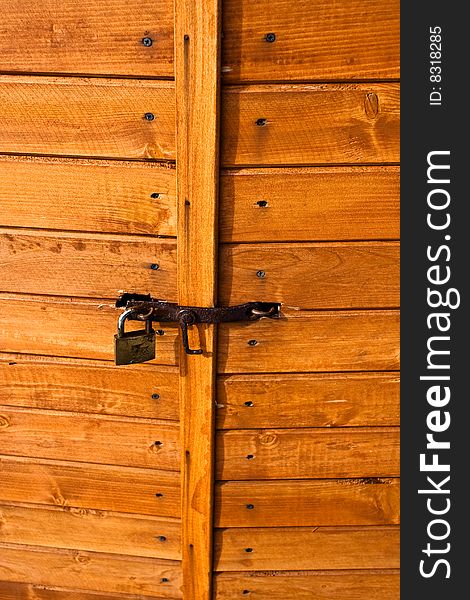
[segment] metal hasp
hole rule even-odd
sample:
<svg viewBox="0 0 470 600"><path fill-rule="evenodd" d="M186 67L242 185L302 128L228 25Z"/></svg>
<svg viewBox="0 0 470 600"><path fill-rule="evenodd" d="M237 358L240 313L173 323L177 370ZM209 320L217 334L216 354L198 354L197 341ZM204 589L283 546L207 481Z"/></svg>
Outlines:
<svg viewBox="0 0 470 600"><path fill-rule="evenodd" d="M193 349L189 348L188 327L200 323L206 323L215 324L227 322L254 321L264 318L280 318L280 304L268 302L252 302L230 307L204 307L182 306L153 298L149 295L128 293L124 293L116 302L117 308L133 309L127 318L133 320L167 322L177 322L181 329L183 346L187 354L203 354L203 349Z"/></svg>

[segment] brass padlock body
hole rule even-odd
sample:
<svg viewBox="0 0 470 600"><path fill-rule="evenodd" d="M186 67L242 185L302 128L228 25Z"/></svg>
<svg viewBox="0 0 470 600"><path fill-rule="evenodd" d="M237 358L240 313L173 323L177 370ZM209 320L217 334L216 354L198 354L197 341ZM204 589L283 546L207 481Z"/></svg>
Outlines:
<svg viewBox="0 0 470 600"><path fill-rule="evenodd" d="M118 323L118 332L115 336L115 365L122 365L134 364L146 362L154 359L156 355L156 335L149 320L146 321L146 329L128 332L124 332L124 325L126 318L134 311L130 310L122 314Z"/></svg>

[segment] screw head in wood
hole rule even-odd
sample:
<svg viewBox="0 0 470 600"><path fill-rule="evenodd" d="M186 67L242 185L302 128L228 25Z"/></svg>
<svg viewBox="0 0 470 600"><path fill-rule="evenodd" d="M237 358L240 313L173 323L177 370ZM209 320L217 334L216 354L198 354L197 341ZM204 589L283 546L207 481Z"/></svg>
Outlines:
<svg viewBox="0 0 470 600"><path fill-rule="evenodd" d="M254 339L252 339L248 341L248 345L251 346L256 346L258 343L258 341Z"/></svg>
<svg viewBox="0 0 470 600"><path fill-rule="evenodd" d="M161 536L158 536L158 540L162 542L165 542L167 538L163 535L159 535Z"/></svg>
<svg viewBox="0 0 470 600"><path fill-rule="evenodd" d="M263 270L259 270L256 272L256 276L259 278L265 278L266 276L266 272Z"/></svg>
<svg viewBox="0 0 470 600"><path fill-rule="evenodd" d="M246 548L243 550L247 553L251 553L253 552L253 548L249 547L247 548Z"/></svg>
<svg viewBox="0 0 470 600"><path fill-rule="evenodd" d="M150 37L146 36L141 39L142 43L145 47L149 47L152 46L153 42L153 41Z"/></svg>
<svg viewBox="0 0 470 600"><path fill-rule="evenodd" d="M263 208L268 206L268 201L264 200L260 200L255 203L258 205L258 206Z"/></svg>
<svg viewBox="0 0 470 600"><path fill-rule="evenodd" d="M156 393L153 393L151 396L152 399L156 400L160 399L160 394Z"/></svg>
<svg viewBox="0 0 470 600"><path fill-rule="evenodd" d="M160 266L158 265L160 264L154 263L150 265L150 269L153 270L159 270Z"/></svg>
<svg viewBox="0 0 470 600"><path fill-rule="evenodd" d="M244 401L244 406L249 407L253 407L254 405L253 401L246 401L245 403Z"/></svg>
<svg viewBox="0 0 470 600"><path fill-rule="evenodd" d="M164 330L159 329L155 331L156 335L161 336L163 336L165 332L164 331Z"/></svg>
<svg viewBox="0 0 470 600"><path fill-rule="evenodd" d="M254 505L250 503L251 504L246 504L246 508L249 510L253 510L254 509Z"/></svg>
<svg viewBox="0 0 470 600"><path fill-rule="evenodd" d="M149 112L148 112L144 114L144 116L145 120L149 121L153 121L155 119L155 115L153 113Z"/></svg>
<svg viewBox="0 0 470 600"><path fill-rule="evenodd" d="M265 34L265 41L271 43L273 43L276 39L276 34L272 32Z"/></svg>
<svg viewBox="0 0 470 600"><path fill-rule="evenodd" d="M262 127L260 126L265 126L267 123L267 119L265 118L260 118L256 120L256 125Z"/></svg>

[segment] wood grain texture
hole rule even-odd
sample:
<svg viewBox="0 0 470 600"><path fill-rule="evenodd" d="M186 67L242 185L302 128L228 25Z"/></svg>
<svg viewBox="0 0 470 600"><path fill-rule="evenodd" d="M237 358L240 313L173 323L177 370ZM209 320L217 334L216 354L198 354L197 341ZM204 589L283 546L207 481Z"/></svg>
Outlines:
<svg viewBox="0 0 470 600"><path fill-rule="evenodd" d="M399 161L399 84L392 83L372 84L259 85L226 88L222 108L222 162L223 166L250 165L305 165L335 163L394 163Z"/></svg>
<svg viewBox="0 0 470 600"><path fill-rule="evenodd" d="M174 241L163 241L105 234L91 234L56 232L40 232L21 229L0 229L0 262L3 268L2 290L8 292L60 295L67 294L83 297L116 298L124 291L152 294L169 301L176 301L176 245Z"/></svg>
<svg viewBox="0 0 470 600"><path fill-rule="evenodd" d="M110 360L114 360L114 335L117 329L117 320L121 311L117 310L110 301L91 300L72 298L58 298L43 296L26 296L0 293L0 352L7 352ZM155 323L154 328L164 330L164 335L157 337L157 358L153 362L161 364L176 365L179 346L176 341L178 330L175 324L167 323L160 325ZM131 321L125 330L139 329L142 325ZM127 366L119 368L125 370Z"/></svg>
<svg viewBox="0 0 470 600"><path fill-rule="evenodd" d="M26 502L34 504L60 506L82 509L92 509L166 517L180 518L180 478L178 473L174 472L83 463L75 463L23 457L0 456L0 473L2 484L0 491L0 502Z"/></svg>
<svg viewBox="0 0 470 600"><path fill-rule="evenodd" d="M219 255L219 294L221 305L234 305L249 301L279 302L304 309L398 307L400 302L399 287L400 272L399 268L400 254L399 244L395 242L375 242L331 243L309 244L245 244L224 246Z"/></svg>
<svg viewBox="0 0 470 600"><path fill-rule="evenodd" d="M337 0L325 3L318 0L297 0L293 3L286 0L265 0L255 3L245 0L224 0L223 26L224 30L222 66L225 81L308 80L387 79L399 77L400 36L399 5L398 0L385 4L377 0ZM265 39L266 33L276 33L275 43L268 43Z"/></svg>
<svg viewBox="0 0 470 600"><path fill-rule="evenodd" d="M27 582L34 581L37 586L66 587L74 589L92 590L102 594L115 593L142 594L157 598L181 598L181 563L174 561L103 553L8 544L0 544L1 559L0 564L0 580L14 582Z"/></svg>
<svg viewBox="0 0 470 600"><path fill-rule="evenodd" d="M400 591L400 576L398 570L388 570L320 571L300 571L284 572L286 571L239 573L218 573L215 577L215 600L238 600L246 589L254 597L260 600L310 600L314 598L318 600L362 600L366 598L370 600L398 600Z"/></svg>
<svg viewBox="0 0 470 600"><path fill-rule="evenodd" d="M4 600L30 600L34 598L34 600L151 600L150 597L141 595L105 594L86 591L74 591L66 589L53 589L34 584L10 582L0 582L0 597Z"/></svg>
<svg viewBox="0 0 470 600"><path fill-rule="evenodd" d="M232 481L216 484L215 523L217 527L261 527L333 525L383 525L399 523L399 495L400 485L398 479L363 478L357 479L311 481L307 480L287 481L261 481L239 482Z"/></svg>
<svg viewBox="0 0 470 600"><path fill-rule="evenodd" d="M221 171L221 206L219 222L220 241L227 242L292 241L382 239L398 239L400 234L399 225L399 167L391 166L383 167L375 166L250 169L227 170ZM261 201L267 202L266 206L257 205Z"/></svg>
<svg viewBox="0 0 470 600"><path fill-rule="evenodd" d="M131 366L119 369L102 361L79 360L14 354L0 355L0 405L37 408L77 412L152 418L175 421L179 420L178 391L178 373L174 367L147 365Z"/></svg>
<svg viewBox="0 0 470 600"><path fill-rule="evenodd" d="M179 467L179 429L177 425L150 419L143 420L121 417L102 416L79 413L69 413L0 406L0 436L2 453L13 455L118 465L177 471Z"/></svg>
<svg viewBox="0 0 470 600"><path fill-rule="evenodd" d="M220 432L217 437L216 466L216 478L222 480L295 479L369 477L391 477L399 475L399 428L349 428L345 429L299 429L239 430Z"/></svg>
<svg viewBox="0 0 470 600"><path fill-rule="evenodd" d="M180 525L179 521L146 516L134 516L87 509L0 505L1 522L0 541L2 542L82 550L177 560L181 558L180 549ZM165 536L164 540L160 541L160 536Z"/></svg>
<svg viewBox="0 0 470 600"><path fill-rule="evenodd" d="M217 391L217 425L219 429L240 429L280 427L286 428L309 427L390 426L399 425L399 389L400 379L398 373L385 373L313 374L268 374L219 376Z"/></svg>
<svg viewBox="0 0 470 600"><path fill-rule="evenodd" d="M290 310L282 307L284 317L278 320L264 319L257 322L225 324L219 325L218 369L220 373L342 371L381 370L395 370L399 368L399 311L338 311L306 312ZM257 340L257 345L249 345L249 340Z"/></svg>
<svg viewBox="0 0 470 600"><path fill-rule="evenodd" d="M78 3L71 0L44 0L38 5L25 0L8 0L2 14L2 29L0 33L0 70L7 71L102 74L173 77L173 13L171 0L125 0L102 0L98 3L88 0ZM142 39L146 36L151 37L154 43L150 46L143 46Z"/></svg>
<svg viewBox="0 0 470 600"><path fill-rule="evenodd" d="M174 83L166 82L113 79L10 76L2 75L0 79L0 102L2 106L2 127L0 131L0 153L10 152L34 154L53 154L141 159L175 160ZM154 113L154 121L146 120L145 113Z"/></svg>
<svg viewBox="0 0 470 600"><path fill-rule="evenodd" d="M177 173L178 299L180 305L210 307L216 304L218 178L219 148L219 104L221 21L221 0L175 0L175 61L177 133ZM181 409L182 545L183 587L185 600L209 600L212 596L212 565L213 473L215 420L216 326L206 325L190 332L189 341L192 348L199 348L204 352L199 355L180 354L180 405Z"/></svg>
<svg viewBox="0 0 470 600"><path fill-rule="evenodd" d="M58 158L49 157L0 156L0 172L2 183L0 190L0 203L4 208L0 218L1 226L24 227L97 232L122 233L174 236L176 232L175 172L171 164Z"/></svg>
<svg viewBox="0 0 470 600"><path fill-rule="evenodd" d="M340 569L362 569L399 568L399 527L393 526L363 527L270 528L226 529L217 531L215 538L215 571L291 570ZM246 552L246 548L251 548L252 552Z"/></svg>

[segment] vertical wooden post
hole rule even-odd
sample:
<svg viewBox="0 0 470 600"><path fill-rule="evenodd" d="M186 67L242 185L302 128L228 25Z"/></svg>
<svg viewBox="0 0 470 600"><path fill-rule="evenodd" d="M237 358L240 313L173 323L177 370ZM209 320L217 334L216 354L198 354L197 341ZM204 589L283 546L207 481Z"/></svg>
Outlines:
<svg viewBox="0 0 470 600"><path fill-rule="evenodd" d="M175 61L177 136L178 296L180 305L214 306L216 302L218 145L220 34L220 11L219 0L175 0ZM191 332L190 343L194 348L203 347L203 355L186 355L180 346L180 398L182 454L182 550L184 600L207 600L211 599L213 482L216 334L215 326L198 326L197 331Z"/></svg>

